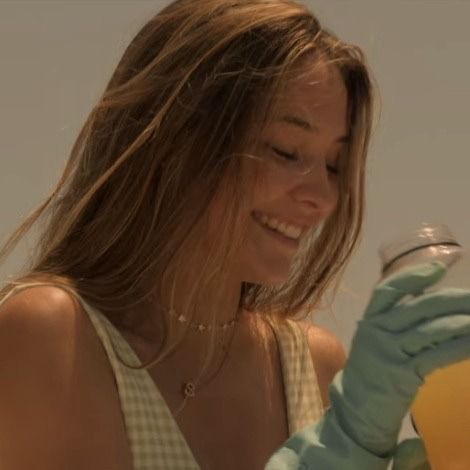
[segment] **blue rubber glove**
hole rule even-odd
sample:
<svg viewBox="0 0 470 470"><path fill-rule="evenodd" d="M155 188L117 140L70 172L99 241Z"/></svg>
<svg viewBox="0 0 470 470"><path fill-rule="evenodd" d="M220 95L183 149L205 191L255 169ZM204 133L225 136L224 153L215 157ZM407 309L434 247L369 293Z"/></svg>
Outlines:
<svg viewBox="0 0 470 470"><path fill-rule="evenodd" d="M290 437L271 458L266 466L265 470L287 470L300 469L323 470L385 470L397 449L397 441L402 422L424 378L434 370L470 357L470 290L456 289L442 289L432 293L422 292L442 278L447 269L439 261L403 269L376 285L363 319L359 322L344 369L337 373L329 389L331 406L320 420ZM408 295L414 296L410 301Z"/></svg>
<svg viewBox="0 0 470 470"><path fill-rule="evenodd" d="M394 454L392 470L431 470L431 467L428 461L425 449L422 440L419 438L411 438L400 442Z"/></svg>

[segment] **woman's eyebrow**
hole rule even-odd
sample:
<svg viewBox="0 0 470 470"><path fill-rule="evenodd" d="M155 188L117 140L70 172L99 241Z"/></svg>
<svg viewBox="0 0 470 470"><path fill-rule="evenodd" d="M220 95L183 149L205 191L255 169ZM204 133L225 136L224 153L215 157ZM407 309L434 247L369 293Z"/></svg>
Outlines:
<svg viewBox="0 0 470 470"><path fill-rule="evenodd" d="M309 132L318 133L318 128L307 121L297 116L292 115L288 114L281 117L279 120L293 125ZM350 136L348 133L337 138L336 141L340 143L348 143L350 140Z"/></svg>

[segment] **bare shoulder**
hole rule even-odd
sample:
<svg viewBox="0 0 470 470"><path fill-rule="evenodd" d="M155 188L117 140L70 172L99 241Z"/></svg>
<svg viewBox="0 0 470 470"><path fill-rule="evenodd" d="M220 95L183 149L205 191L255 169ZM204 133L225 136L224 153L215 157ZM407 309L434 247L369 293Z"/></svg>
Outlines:
<svg viewBox="0 0 470 470"><path fill-rule="evenodd" d="M79 316L74 302L69 295L63 289L53 286L34 286L23 289L5 301L0 307L0 331L5 332L7 328L10 333L23 333L20 337L25 339L24 334L26 332L32 335L27 337L32 340L36 339L34 333L40 333L40 336L53 334L58 329L63 328L66 324L73 325Z"/></svg>
<svg viewBox="0 0 470 470"><path fill-rule="evenodd" d="M331 332L325 328L314 324L309 321L299 321L299 323L305 331L314 367L316 373L324 406L329 406L328 391L328 387L332 381L337 372L343 368L346 360L346 352L340 340Z"/></svg>
<svg viewBox="0 0 470 470"><path fill-rule="evenodd" d="M91 337L90 321L79 306L77 301L68 293L59 287L51 286L36 286L23 289L5 301L0 307L0 346L3 354L11 350L11 355L5 354L0 355L2 362L20 360L25 355L23 359L30 358L38 361L43 360L54 361L50 364L60 367L56 372L69 367L85 349L87 339Z"/></svg>
<svg viewBox="0 0 470 470"><path fill-rule="evenodd" d="M70 347L70 339L72 335L72 329L78 330L77 321L80 317L69 295L61 289L51 286L39 286L25 288L6 300L0 307L0 336L1 358L2 364L28 358L39 361L42 355L44 360L48 355L54 353L54 365L58 365L57 361L66 361L68 356L63 355ZM63 354L59 357L55 357L58 352Z"/></svg>
<svg viewBox="0 0 470 470"><path fill-rule="evenodd" d="M99 390L101 369L96 347L90 339L93 333L89 320L72 296L62 289L52 286L38 286L25 288L6 300L0 307L0 417L0 459L6 468L13 470L28 468L55 470L63 469L94 468L97 462L104 461L97 453L96 442L100 432L106 434L100 423L97 403L101 403ZM114 468L123 469L122 464ZM106 455L101 447L100 453Z"/></svg>

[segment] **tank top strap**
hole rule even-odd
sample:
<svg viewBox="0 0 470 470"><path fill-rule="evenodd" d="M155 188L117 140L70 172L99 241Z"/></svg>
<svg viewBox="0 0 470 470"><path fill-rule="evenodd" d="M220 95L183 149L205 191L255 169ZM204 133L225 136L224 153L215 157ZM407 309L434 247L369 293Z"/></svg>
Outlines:
<svg viewBox="0 0 470 470"><path fill-rule="evenodd" d="M320 391L305 331L297 321L288 319L280 326L269 318L269 322L273 328L279 345L283 374L289 425L289 431L291 435L318 420L324 413Z"/></svg>

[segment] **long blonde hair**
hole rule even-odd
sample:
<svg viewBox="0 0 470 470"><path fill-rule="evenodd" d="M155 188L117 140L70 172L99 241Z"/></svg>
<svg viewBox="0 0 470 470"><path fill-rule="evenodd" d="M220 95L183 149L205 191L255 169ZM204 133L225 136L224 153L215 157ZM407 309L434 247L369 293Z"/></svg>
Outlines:
<svg viewBox="0 0 470 470"><path fill-rule="evenodd" d="M316 59L313 66L323 63L333 64L340 72L348 91L351 140L340 177L340 200L334 213L304 245L296 258L290 279L283 286L243 285L242 296L251 288L246 303L248 309L267 314L280 321L288 317L305 317L321 306L328 288L336 289L341 275L359 240L363 220L365 164L373 117L373 98L371 80L363 54L357 46L347 44L325 29L307 8L289 0L179 0L169 5L147 22L126 49L103 94L90 113L75 142L60 180L49 196L11 235L0 252L0 258L5 257L37 221L42 221L42 229L29 269L7 282L0 292L0 300L18 284L44 281L60 286L73 287L80 295L114 322L118 322L120 312L139 304L156 291L170 303L180 272L187 266L204 230L206 209L222 189L233 195L224 211L225 220L218 222L220 231L203 266L194 274L193 289L187 296L187 311L180 312L190 318L193 299L224 297L224 289L206 296L210 279L219 279L222 287L243 240L246 224L241 215L247 206L255 180L243 173L239 156L252 142L249 136L258 135L268 121L273 104L285 84L295 76L296 65L308 54ZM215 324L218 313L208 305ZM166 346L173 341L168 332Z"/></svg>

